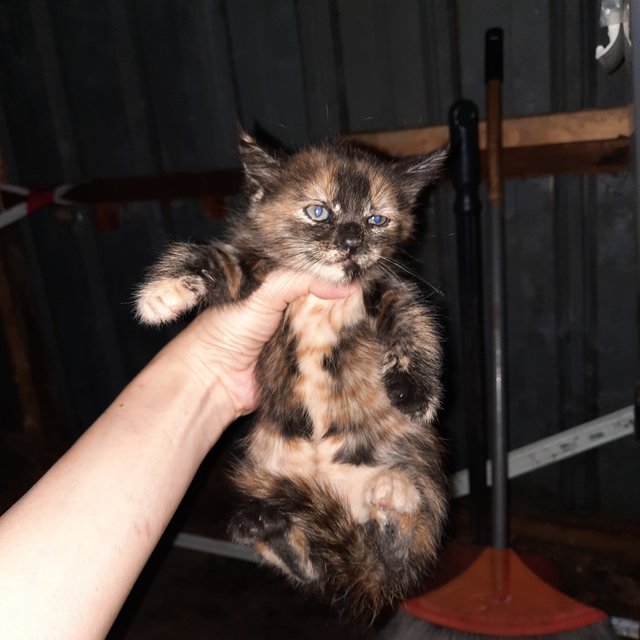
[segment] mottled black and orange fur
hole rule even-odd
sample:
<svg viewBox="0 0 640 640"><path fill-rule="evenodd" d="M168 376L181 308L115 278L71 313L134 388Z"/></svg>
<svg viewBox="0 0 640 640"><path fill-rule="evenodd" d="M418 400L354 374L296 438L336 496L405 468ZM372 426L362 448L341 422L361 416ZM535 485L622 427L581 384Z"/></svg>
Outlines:
<svg viewBox="0 0 640 640"><path fill-rule="evenodd" d="M360 291L347 299L328 301L309 296L290 305L280 330L264 348L257 371L262 401L233 480L244 500L229 528L234 541L254 546L264 558L295 581L322 593L350 614L370 616L417 591L438 550L446 507L446 492L440 444L432 423L440 402L440 344L435 324L413 285L403 279L395 258L399 248L411 235L414 223L412 213L418 193L440 175L445 158L444 152L394 161L364 148L342 141L322 143L286 156L274 155L242 132L239 146L247 180L245 210L233 218L228 240L203 246L175 244L151 271L137 294L137 315L148 324L168 321L190 308L239 300L250 294L271 270L282 268L313 273L332 282L357 282ZM323 206L330 216L318 222L304 212L309 205Z"/></svg>

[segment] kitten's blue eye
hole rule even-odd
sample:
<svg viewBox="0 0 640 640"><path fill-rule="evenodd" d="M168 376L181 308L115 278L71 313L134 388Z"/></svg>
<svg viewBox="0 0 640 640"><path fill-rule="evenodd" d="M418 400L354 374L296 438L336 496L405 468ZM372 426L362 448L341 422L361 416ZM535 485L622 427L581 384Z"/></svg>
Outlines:
<svg viewBox="0 0 640 640"><path fill-rule="evenodd" d="M367 219L367 222L372 225L378 226L382 226L388 222L388 218L384 216L376 214L371 216Z"/></svg>
<svg viewBox="0 0 640 640"><path fill-rule="evenodd" d="M327 221L330 217L330 212L328 208L321 205L315 204L305 206L304 210L305 214L311 219L315 221Z"/></svg>

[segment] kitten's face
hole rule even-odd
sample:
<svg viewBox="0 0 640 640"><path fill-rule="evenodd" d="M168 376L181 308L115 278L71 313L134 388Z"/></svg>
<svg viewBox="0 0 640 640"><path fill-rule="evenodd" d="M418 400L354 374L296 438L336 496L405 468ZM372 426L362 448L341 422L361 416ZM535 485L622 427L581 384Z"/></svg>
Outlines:
<svg viewBox="0 0 640 640"><path fill-rule="evenodd" d="M241 155L253 193L248 215L245 219L245 234L253 235L261 250L280 267L300 271L311 271L326 280L334 282L351 282L362 278L387 264L401 243L409 237L413 228L412 210L417 193L439 173L445 158L444 152L403 161L384 160L369 152L342 142L311 147L285 158L275 158L245 135L241 140Z"/></svg>

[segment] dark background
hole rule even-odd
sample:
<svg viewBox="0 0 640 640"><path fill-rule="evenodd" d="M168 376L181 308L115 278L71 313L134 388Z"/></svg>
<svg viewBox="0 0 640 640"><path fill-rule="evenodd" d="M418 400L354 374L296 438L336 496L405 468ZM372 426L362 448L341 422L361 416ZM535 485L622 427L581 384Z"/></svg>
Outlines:
<svg viewBox="0 0 640 640"><path fill-rule="evenodd" d="M508 117L628 104L630 89L624 68L609 77L594 62L595 45L603 40L596 0L133 0L1 0L0 5L0 148L11 183L29 186L55 185L93 179L237 167L233 128L236 118L292 146L335 134L444 124L449 106L461 96L474 100L484 114L483 39L486 28L500 25L505 31L504 113ZM616 175L546 177L509 181L505 186L511 446L518 447L632 403L637 363L637 256L634 187L630 172ZM46 410L26 441L4 342L0 339L0 394L4 451L18 451L18 459L1 470L3 483L17 490L87 427L172 333L139 328L132 319L131 294L143 271L169 240L203 240L224 231L224 222L207 217L201 200L131 203L121 207L118 228L98 230L95 206L51 207L3 232L2 248L32 354L31 367ZM638 450L628 438L513 482L517 498L532 506L633 522L640 518ZM467 465L456 372L465 361L459 350L455 225L450 184L443 184L422 211L427 223L418 241L420 262L416 267L441 318L447 341L447 406L440 421L457 469Z"/></svg>

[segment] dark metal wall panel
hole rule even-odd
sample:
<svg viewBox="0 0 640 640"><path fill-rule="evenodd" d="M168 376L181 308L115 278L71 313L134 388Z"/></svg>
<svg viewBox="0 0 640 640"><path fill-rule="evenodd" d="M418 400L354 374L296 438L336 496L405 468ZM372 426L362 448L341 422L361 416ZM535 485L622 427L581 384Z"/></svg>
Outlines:
<svg viewBox="0 0 640 640"><path fill-rule="evenodd" d="M59 349L60 365L65 379L58 381L68 389L74 421L68 428L75 433L87 426L118 390L107 362L107 357L109 350L113 357L120 358L120 350L104 343L109 339L110 331L105 332L105 325L91 304L91 279L83 268L83 249L72 221L61 221L51 217L51 210L45 210L31 221L30 227L34 243L38 250L36 269L45 289L50 316L46 319L53 329Z"/></svg>
<svg viewBox="0 0 640 640"><path fill-rule="evenodd" d="M518 447L553 433L557 417L556 318L553 294L555 271L553 255L549 249L553 246L553 209L548 177L536 180L510 182L505 190L506 283L507 297L507 343L508 347L511 447Z"/></svg>
<svg viewBox="0 0 640 640"><path fill-rule="evenodd" d="M599 177L597 181L597 209L594 223L597 241L594 250L594 283L596 300L593 331L589 333L596 369L593 373L595 413L602 414L633 402L634 388L637 381L638 325L638 310L635 292L638 259L635 232L637 221L637 211L629 195L633 188L632 179L630 175L623 177ZM638 448L627 442L614 444L601 450L593 463L596 468L598 483L594 490L602 508L612 514L627 513L640 514L640 496L637 490Z"/></svg>
<svg viewBox="0 0 640 640"><path fill-rule="evenodd" d="M134 3L135 11L135 26L139 41L143 78L148 90L149 109L157 147L160 152L162 171L196 171L231 165L235 157L234 148L234 123L236 116L236 106L222 10L219 2L202 1L182 3L164 1L150 2L141 0Z"/></svg>
<svg viewBox="0 0 640 640"><path fill-rule="evenodd" d="M471 0L457 0L456 5L458 18L460 57L460 74L463 94L478 104L481 115L484 119L484 33L490 27L501 27L504 31L504 113L505 117L528 115L549 112L550 84L549 56L551 49L549 38L549 0L533 0L525 2L510 2L506 0L489 0L482 2Z"/></svg>
<svg viewBox="0 0 640 640"><path fill-rule="evenodd" d="M136 20L132 4L126 0L114 0L107 4L111 26L111 36L113 40L113 47L118 53L116 60L118 77L116 81L120 88L120 92L126 96L122 111L118 114L126 121L127 133L130 140L130 157L127 161L131 174L142 175L159 172L158 147L147 84L143 75L143 65L138 45Z"/></svg>
<svg viewBox="0 0 640 640"><path fill-rule="evenodd" d="M115 328L106 286L108 267L99 260L91 207L76 207L73 216L73 224L59 223L55 229L53 221L42 216L38 241L40 263L50 300L49 304L60 347L67 359L65 367L78 422L75 428L85 428L126 383L122 351ZM70 22L57 22L58 13L44 0L33 0L32 15L46 81L46 99L49 103L57 137L58 148L66 182L73 182L88 177L86 166L105 167L107 163L99 158L110 147L93 144L94 139L106 143L92 128L101 125L92 112L89 116L81 107L89 105L94 88L77 77L78 86L67 80L77 69L59 57L58 42L69 40L77 42L82 54L89 55L86 51L88 36L70 39L68 32L79 25L69 16ZM68 302L67 308L56 303L55 297L62 294ZM105 116L103 105L98 101L91 104ZM48 279L56 268L58 273L55 280ZM86 104L76 94L88 96ZM53 262L60 259L62 253L63 259L54 267ZM97 75L94 86L101 84Z"/></svg>
<svg viewBox="0 0 640 640"><path fill-rule="evenodd" d="M344 97L344 72L342 64L343 51L338 32L338 16L336 0L298 0L296 4L300 44L304 73L308 136L310 140L317 140L348 131L346 103Z"/></svg>
<svg viewBox="0 0 640 640"><path fill-rule="evenodd" d="M351 132L411 127L435 123L434 113L429 113L427 95L433 89L432 76L425 68L424 33L432 34L438 28L446 31L448 14L442 3L434 3L437 8L426 9L423 3L416 0L397 2L390 0L340 0L338 4L340 35L342 46L349 128ZM448 50L451 42L441 42Z"/></svg>
<svg viewBox="0 0 640 640"><path fill-rule="evenodd" d="M107 3L92 5L81 0L73 0L68 2L46 2L38 12L42 33L47 22L50 32L46 37L51 39L50 60L56 60L60 96L64 96L66 104L69 138L68 144L73 144L77 175L67 175L67 180L74 180L110 176L131 175L132 142L125 117L127 97L121 89L119 81L118 54L113 36L110 11ZM107 106L112 117L105 117L105 106ZM82 127L74 126L76 122L82 122ZM70 30L74 32L74 37L69 37Z"/></svg>
<svg viewBox="0 0 640 640"><path fill-rule="evenodd" d="M242 122L249 128L256 126L287 145L304 143L307 139L307 118L305 104L305 89L296 8L293 0L270 0L263 2L254 2L250 0L231 0L226 2L226 11L233 57L232 62L238 90L239 110Z"/></svg>
<svg viewBox="0 0 640 640"><path fill-rule="evenodd" d="M140 282L145 269L153 262L166 243L166 236L158 208L142 203L132 203L122 208L118 229L97 232L95 247L99 263L103 266L104 274L105 295L108 301L111 328L118 342L122 357L123 381L131 378L149 359L150 355L158 350L165 340L162 333L147 330L137 325L133 317L133 294L136 285Z"/></svg>
<svg viewBox="0 0 640 640"><path fill-rule="evenodd" d="M196 0L186 3L173 0L109 0L96 7L77 1L0 2L0 143L14 181L30 184L58 183L86 178L237 166L233 126L236 118L291 146L336 133L444 124L449 106L460 97L472 98L484 113L483 41L485 28L501 25L505 31L505 115L512 116L624 104L628 100L625 74L605 75L592 60L597 37L598 0L534 0L525 3L502 0L266 0ZM512 445L519 446L630 402L637 345L634 282L637 256L632 243L634 218L630 176L570 177L512 181L505 186L511 388ZM83 428L173 332L137 328L131 314L131 295L145 268L170 240L204 240L224 233L224 225L207 218L200 201L172 203L132 203L122 208L118 229L96 231L90 208L77 208L65 219L48 210L21 226L32 269L33 294L42 310L43 331L54 358L72 432ZM455 226L449 185L438 188L421 213L413 267L440 316L447 340L447 402L442 422L457 467L465 466L466 450L456 371L465 364L459 349ZM614 510L640 512L637 500L618 489L633 467L633 455L623 446L614 445L531 477L529 483L574 507L592 507L599 498Z"/></svg>
<svg viewBox="0 0 640 640"><path fill-rule="evenodd" d="M593 258L596 264L596 283L597 307L593 340L598 364L596 375L596 400L598 412L608 412L631 402L635 381L635 354L637 350L637 339L635 329L637 325L635 297L633 291L636 275L637 250L634 237L635 211L628 197L632 185L630 175L623 180L617 177L602 177L598 179L597 189L598 207L595 220L597 243Z"/></svg>
<svg viewBox="0 0 640 640"><path fill-rule="evenodd" d="M46 98L46 72L42 63L42 54L36 34L29 3L0 3L0 81L2 89L1 95L6 126L2 140L4 154L10 156L6 161L20 168L20 179L29 184L37 184L46 176L53 184L64 179L64 173L58 153L58 138L52 118L50 105ZM14 171L9 177L15 180L19 177Z"/></svg>

